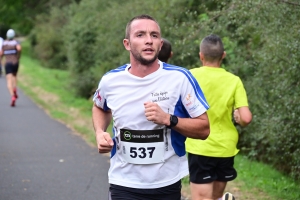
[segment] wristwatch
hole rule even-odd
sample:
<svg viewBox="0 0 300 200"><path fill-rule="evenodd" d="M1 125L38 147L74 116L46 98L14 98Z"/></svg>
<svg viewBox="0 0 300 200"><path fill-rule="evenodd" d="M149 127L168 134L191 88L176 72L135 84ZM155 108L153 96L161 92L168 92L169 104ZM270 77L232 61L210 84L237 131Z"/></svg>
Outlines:
<svg viewBox="0 0 300 200"><path fill-rule="evenodd" d="M178 117L174 115L170 115L170 125L166 127L168 128L171 128L177 125L178 121Z"/></svg>

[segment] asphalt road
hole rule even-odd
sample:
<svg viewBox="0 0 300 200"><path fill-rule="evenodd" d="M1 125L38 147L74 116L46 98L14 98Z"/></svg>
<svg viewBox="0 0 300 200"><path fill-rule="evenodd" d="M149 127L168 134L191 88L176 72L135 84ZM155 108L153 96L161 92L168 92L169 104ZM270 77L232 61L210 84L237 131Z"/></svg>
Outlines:
<svg viewBox="0 0 300 200"><path fill-rule="evenodd" d="M107 200L108 188L107 173L109 166L109 158L103 155L98 154L97 149L90 146L81 138L64 125L52 119L41 109L37 106L26 96L19 89L18 92L19 97L16 103L16 107L10 107L10 96L6 87L5 77L0 77L0 200Z"/></svg>

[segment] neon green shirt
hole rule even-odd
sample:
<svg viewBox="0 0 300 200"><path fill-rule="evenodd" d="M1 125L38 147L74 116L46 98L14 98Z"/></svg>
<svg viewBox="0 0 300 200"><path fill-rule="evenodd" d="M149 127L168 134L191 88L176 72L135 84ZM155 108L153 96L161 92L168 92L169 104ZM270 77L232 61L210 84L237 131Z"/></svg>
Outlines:
<svg viewBox="0 0 300 200"><path fill-rule="evenodd" d="M238 133L232 121L232 114L234 109L245 106L248 106L247 95L242 82L240 78L222 68L218 68L204 66L199 68L191 69L191 72L197 80L201 88L210 107L210 108L207 112L210 124L210 136L205 140L192 139L188 138L185 143L186 145L186 151L193 154L214 157L231 157L237 154L239 150L236 147L238 140Z"/></svg>

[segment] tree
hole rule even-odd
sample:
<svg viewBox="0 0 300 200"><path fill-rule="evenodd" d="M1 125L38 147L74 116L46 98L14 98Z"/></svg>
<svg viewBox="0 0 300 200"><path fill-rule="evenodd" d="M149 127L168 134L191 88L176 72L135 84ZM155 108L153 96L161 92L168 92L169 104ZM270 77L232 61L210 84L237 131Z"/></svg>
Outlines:
<svg viewBox="0 0 300 200"><path fill-rule="evenodd" d="M1 4L0 11L1 21L0 26L1 36L5 36L6 30L9 28L13 28L19 33L23 35L28 35L31 30L34 26L35 21L35 17L39 14L43 13L47 13L53 7L61 7L69 4L73 2L78 2L81 0L65 0L61 1L51 0L17 0L11 1L5 0L1 0Z"/></svg>

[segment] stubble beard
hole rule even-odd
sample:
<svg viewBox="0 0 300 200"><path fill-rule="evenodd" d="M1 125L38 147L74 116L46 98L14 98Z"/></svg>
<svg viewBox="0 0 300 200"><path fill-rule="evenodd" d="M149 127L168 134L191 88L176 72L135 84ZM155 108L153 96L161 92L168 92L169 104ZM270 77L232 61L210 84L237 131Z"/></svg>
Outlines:
<svg viewBox="0 0 300 200"><path fill-rule="evenodd" d="M134 58L138 61L143 65L147 65L146 66L151 64L157 59L159 51L158 53L157 51L154 57L150 59L145 59L147 58L142 57L142 55L137 52L131 52Z"/></svg>

